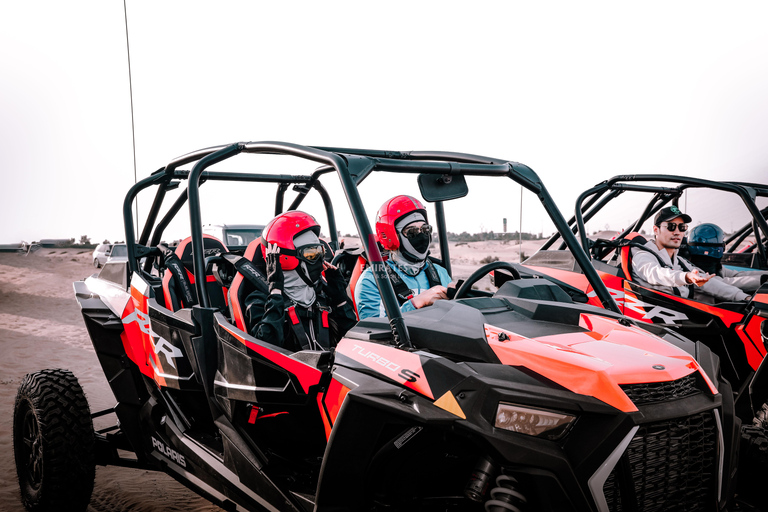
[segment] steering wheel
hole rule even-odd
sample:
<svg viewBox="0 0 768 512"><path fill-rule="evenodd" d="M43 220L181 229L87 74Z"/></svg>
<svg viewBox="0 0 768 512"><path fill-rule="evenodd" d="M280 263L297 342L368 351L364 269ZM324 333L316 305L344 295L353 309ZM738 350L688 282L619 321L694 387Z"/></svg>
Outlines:
<svg viewBox="0 0 768 512"><path fill-rule="evenodd" d="M519 271L510 263L502 261L496 261L487 264L479 268L468 277L457 291L453 299L459 299L464 297L475 283L491 271L499 269L503 269L509 271L512 275L514 279L521 279Z"/></svg>

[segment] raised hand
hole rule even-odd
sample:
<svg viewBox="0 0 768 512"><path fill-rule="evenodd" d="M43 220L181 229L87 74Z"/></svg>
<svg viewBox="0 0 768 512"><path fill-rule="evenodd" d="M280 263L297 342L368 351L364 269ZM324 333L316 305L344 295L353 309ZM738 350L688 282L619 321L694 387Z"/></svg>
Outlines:
<svg viewBox="0 0 768 512"><path fill-rule="evenodd" d="M276 244L268 244L266 251L266 262L267 278L270 293L278 293L282 292L284 285L284 275L279 261L280 253L280 247Z"/></svg>

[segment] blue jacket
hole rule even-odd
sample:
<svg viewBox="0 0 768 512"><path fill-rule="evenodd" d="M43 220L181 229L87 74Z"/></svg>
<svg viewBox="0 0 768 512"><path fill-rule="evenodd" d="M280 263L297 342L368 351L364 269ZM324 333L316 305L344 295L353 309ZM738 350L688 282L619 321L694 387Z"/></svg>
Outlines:
<svg viewBox="0 0 768 512"><path fill-rule="evenodd" d="M355 287L355 301L359 318L378 317L386 316L380 293L376 285L373 273L369 266L361 275ZM390 265L412 291L414 296L425 291L430 288L427 276L423 269L415 276L410 276L404 273L394 264L387 260L386 264ZM433 264L437 271L442 285L446 286L451 283L451 277L443 267ZM403 313L416 309L411 300L407 300L400 308Z"/></svg>

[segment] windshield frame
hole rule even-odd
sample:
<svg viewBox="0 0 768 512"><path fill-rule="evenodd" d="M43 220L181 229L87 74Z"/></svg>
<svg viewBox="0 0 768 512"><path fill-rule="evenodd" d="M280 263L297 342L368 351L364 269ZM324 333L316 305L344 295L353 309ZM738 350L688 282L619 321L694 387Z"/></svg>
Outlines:
<svg viewBox="0 0 768 512"><path fill-rule="evenodd" d="M137 259L146 255L158 241L164 227L186 202L189 210L193 266L196 285L201 307L209 308L208 298L203 288L205 266L199 188L204 181L214 180L270 182L279 184L275 207L276 215L283 211L283 194L290 184L299 188L300 194L287 210L295 209L309 190L314 188L320 192L328 214L333 250L338 248L333 208L327 193L318 180L325 173L336 173L339 179L364 249L372 262L383 261L357 187L373 172L416 174L429 174L437 176L491 176L510 179L536 195L553 223L564 239L604 307L620 314L620 310L596 271L539 177L529 166L513 161L460 153L425 151L408 152L303 146L290 142L240 142L226 146L217 146L197 151L180 157L133 186L125 197L123 208L129 271L138 271ZM274 175L208 171L209 167L242 153L289 155L318 163L320 167L311 175ZM393 289L385 270L379 265L371 265L374 277L397 344L411 346L407 330ZM135 236L132 209L133 202L140 191L152 185L158 185L159 189L138 243ZM154 227L166 191L176 187L183 180L187 180L187 187L158 225ZM445 237L445 218L441 203L436 207L439 236ZM440 238L441 256L448 261L448 245ZM177 168L193 163L192 171L182 171ZM149 248L144 246L154 228L154 234Z"/></svg>

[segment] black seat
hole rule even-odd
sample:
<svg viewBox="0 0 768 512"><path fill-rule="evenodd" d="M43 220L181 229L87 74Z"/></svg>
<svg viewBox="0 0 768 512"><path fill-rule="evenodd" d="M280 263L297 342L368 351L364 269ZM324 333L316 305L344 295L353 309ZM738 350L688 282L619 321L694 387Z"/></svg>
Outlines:
<svg viewBox="0 0 768 512"><path fill-rule="evenodd" d="M199 303L196 291L192 252L191 236L180 242L173 254L182 264L184 270L180 274L174 273L170 268L166 268L162 283L163 293L167 308L176 311L183 308L188 308ZM209 271L206 275L206 285L210 306L224 311L227 306L226 290L217 282L215 276ZM218 239L209 235L203 235L204 250L206 257L228 252L227 247ZM166 267L170 262L166 255Z"/></svg>

